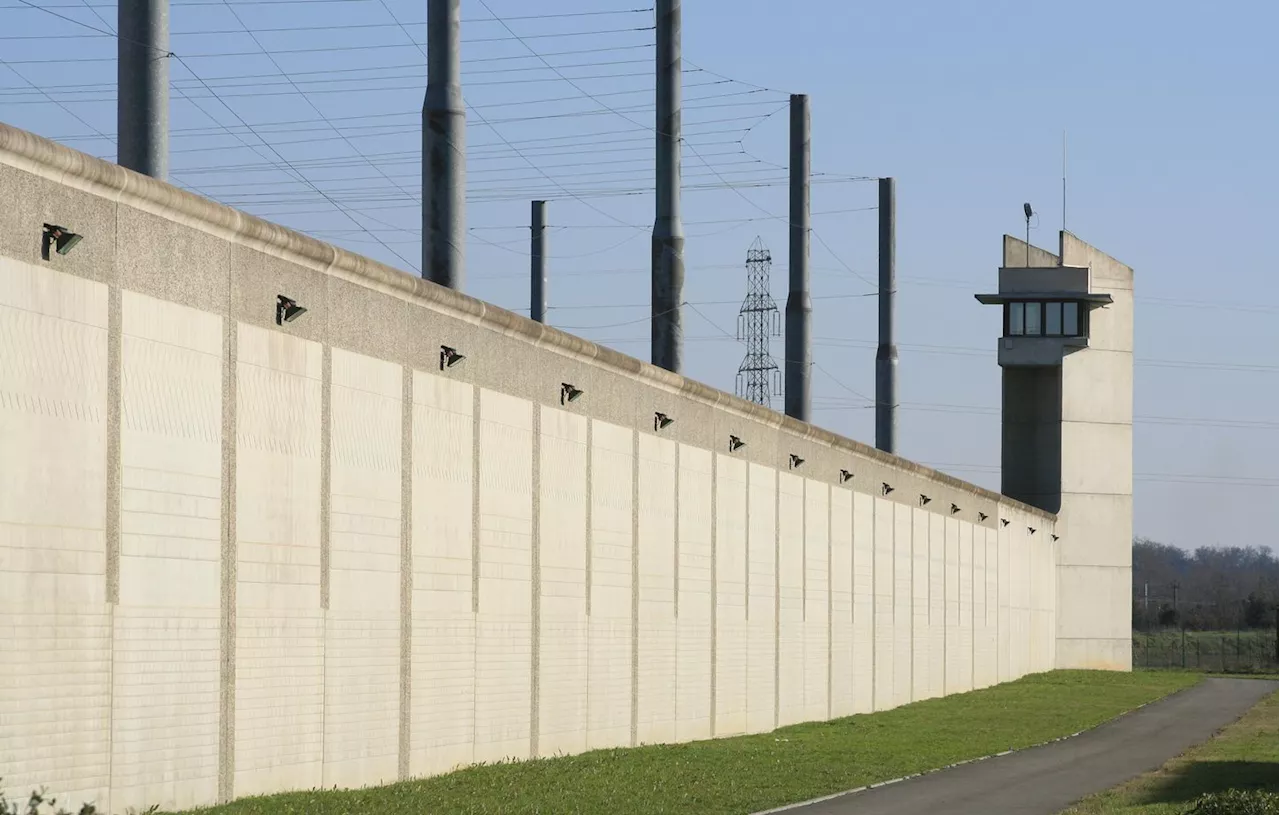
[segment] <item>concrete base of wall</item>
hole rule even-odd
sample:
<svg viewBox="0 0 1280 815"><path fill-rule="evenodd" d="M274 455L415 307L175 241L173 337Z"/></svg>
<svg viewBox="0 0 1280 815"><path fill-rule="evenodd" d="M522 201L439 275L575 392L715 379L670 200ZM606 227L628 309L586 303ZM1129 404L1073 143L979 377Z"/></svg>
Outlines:
<svg viewBox="0 0 1280 815"><path fill-rule="evenodd" d="M1055 668L1060 669L1078 669L1107 670L1128 672L1132 670L1132 640L1128 637L1120 639L1067 639L1059 638L1056 643L1057 656Z"/></svg>

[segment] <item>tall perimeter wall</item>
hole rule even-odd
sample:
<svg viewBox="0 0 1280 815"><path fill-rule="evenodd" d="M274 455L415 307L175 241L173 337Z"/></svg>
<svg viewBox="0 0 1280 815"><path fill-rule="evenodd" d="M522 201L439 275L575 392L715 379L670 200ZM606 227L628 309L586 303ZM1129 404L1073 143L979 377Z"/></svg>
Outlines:
<svg viewBox="0 0 1280 815"><path fill-rule="evenodd" d="M377 784L476 762L732 735L875 710L992 684L1054 667L1057 593L1055 516L756 406L582 340L11 128L0 126L0 643L7 662L0 697L0 777L11 794L42 784L67 801L93 800L111 812L154 804L176 808L286 789ZM42 224L58 224L85 236L70 254L40 259ZM296 322L275 325L278 294L309 309ZM456 347L466 360L442 370L440 346ZM584 392L562 405L563 382Z"/></svg>

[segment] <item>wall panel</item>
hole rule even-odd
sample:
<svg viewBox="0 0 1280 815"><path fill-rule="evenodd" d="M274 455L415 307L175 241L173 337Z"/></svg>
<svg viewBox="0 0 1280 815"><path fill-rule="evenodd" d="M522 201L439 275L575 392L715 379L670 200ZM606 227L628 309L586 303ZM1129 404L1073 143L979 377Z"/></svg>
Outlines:
<svg viewBox="0 0 1280 815"><path fill-rule="evenodd" d="M531 729L531 621L533 405L528 401L482 388L479 409L479 480L477 620L476 625L475 760L482 761L529 757Z"/></svg>
<svg viewBox="0 0 1280 815"><path fill-rule="evenodd" d="M676 740L676 491L675 442L640 433L638 443L638 515L639 611L637 737L639 743L669 742Z"/></svg>
<svg viewBox="0 0 1280 815"><path fill-rule="evenodd" d="M260 794L281 789L313 789L322 783L324 727L324 659L325 625L321 594L322 347L317 343L243 324L238 326L236 397L236 512L235 775L233 788L236 795Z"/></svg>
<svg viewBox="0 0 1280 815"><path fill-rule="evenodd" d="M748 511L747 688L747 732L765 732L774 728L776 716L776 623L778 534L777 529L777 477L774 470L757 464L749 464Z"/></svg>
<svg viewBox="0 0 1280 815"><path fill-rule="evenodd" d="M936 697L946 694L946 678L947 652L951 644L947 638L947 540L945 531L946 521L941 515L930 514L928 521L929 551L929 637L928 686L930 695Z"/></svg>
<svg viewBox="0 0 1280 815"><path fill-rule="evenodd" d="M676 692L677 741L711 737L711 687L712 681L711 642L711 595L712 475L712 453L680 443L678 482L679 505L678 534L678 584Z"/></svg>
<svg viewBox="0 0 1280 815"><path fill-rule="evenodd" d="M157 802L173 807L191 806L216 794L218 775L222 529L221 505L223 324L217 316L125 291L121 304L121 454L119 604L115 609L112 705L112 803L115 808L144 807Z"/></svg>
<svg viewBox="0 0 1280 815"><path fill-rule="evenodd" d="M337 349L332 350L330 537L330 598L325 641L324 786L345 786L393 781L398 777L401 531L402 371L398 365Z"/></svg>
<svg viewBox="0 0 1280 815"><path fill-rule="evenodd" d="M929 623L930 604L929 513L920 508L912 508L911 513L911 615L912 667L911 700L929 699L932 695L930 688L931 641Z"/></svg>
<svg viewBox="0 0 1280 815"><path fill-rule="evenodd" d="M724 454L717 454L716 482L715 595L715 736L746 733L747 721L748 665L747 615L748 568L747 535L747 463Z"/></svg>
<svg viewBox="0 0 1280 815"><path fill-rule="evenodd" d="M75 800L108 801L111 734L111 608L108 604L106 538L108 415L108 294L106 286L0 256L0 461L0 620L9 683L0 695L0 744L57 742L57 750L12 752L0 758L0 775L9 794L45 785ZM210 491L207 483L194 478L195 490ZM215 477L211 495L219 495Z"/></svg>
<svg viewBox="0 0 1280 815"><path fill-rule="evenodd" d="M587 750L589 681L588 664L587 572L589 543L587 525L588 419L562 410L541 406L539 449L539 572L538 595L539 610L538 655L538 755L571 754Z"/></svg>
<svg viewBox="0 0 1280 815"><path fill-rule="evenodd" d="M874 581L874 706L877 711L895 707L896 695L894 686L895 674L896 631L894 619L895 559L894 503L876 497L874 513L874 544L873 559Z"/></svg>
<svg viewBox="0 0 1280 815"><path fill-rule="evenodd" d="M475 438L474 387L445 377L415 371L413 390L413 586L411 675L411 775L439 773L474 761L474 732L476 620L473 604L473 503L475 484L473 449Z"/></svg>
<svg viewBox="0 0 1280 815"><path fill-rule="evenodd" d="M593 420L591 454L592 508L591 539L591 585L589 625L587 748L591 749L629 745L631 740L632 594L633 516L633 431L607 423Z"/></svg>
<svg viewBox="0 0 1280 815"><path fill-rule="evenodd" d="M855 712L854 692L853 561L853 492L833 486L830 493L831 558L830 569L832 593L831 598L831 628L830 632L831 654L831 717L849 716Z"/></svg>
<svg viewBox="0 0 1280 815"><path fill-rule="evenodd" d="M804 480L795 475L780 472L778 476L779 550L778 560L779 604L778 641L778 722L780 726L805 721L805 662L804 658L805 614L805 527Z"/></svg>
<svg viewBox="0 0 1280 815"><path fill-rule="evenodd" d="M804 561L805 565L804 596L804 720L822 720L829 717L830 644L828 639L830 610L829 605L830 553L829 534L830 514L829 489L826 484L809 479L804 479L805 507Z"/></svg>
<svg viewBox="0 0 1280 815"><path fill-rule="evenodd" d="M911 507L900 504L894 504L893 545L893 648L894 654L893 705L897 706L909 703L912 699L913 677L913 602L912 598L913 580L912 574L913 516Z"/></svg>
<svg viewBox="0 0 1280 815"><path fill-rule="evenodd" d="M853 498L853 697L854 713L871 712L874 708L875 627L874 566L874 498L864 493L854 493Z"/></svg>

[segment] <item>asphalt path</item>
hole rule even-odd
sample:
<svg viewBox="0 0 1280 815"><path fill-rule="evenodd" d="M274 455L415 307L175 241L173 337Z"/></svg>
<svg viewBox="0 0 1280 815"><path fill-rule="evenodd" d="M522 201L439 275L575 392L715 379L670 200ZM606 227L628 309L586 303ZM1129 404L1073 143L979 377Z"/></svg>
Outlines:
<svg viewBox="0 0 1280 815"><path fill-rule="evenodd" d="M1197 685L1069 739L935 772L876 788L785 809L791 815L1054 815L1084 797L1155 769L1187 749L1207 740L1276 688L1276 681L1210 678Z"/></svg>

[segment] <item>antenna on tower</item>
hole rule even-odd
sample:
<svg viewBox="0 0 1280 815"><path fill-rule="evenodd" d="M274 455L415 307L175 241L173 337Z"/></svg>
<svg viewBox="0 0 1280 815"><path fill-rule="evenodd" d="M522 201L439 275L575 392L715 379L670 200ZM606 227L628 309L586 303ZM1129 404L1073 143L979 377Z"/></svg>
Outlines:
<svg viewBox="0 0 1280 815"><path fill-rule="evenodd" d="M761 238L757 237L747 252L747 293L740 310L738 321L738 339L746 344L747 352L738 370L735 389L737 396L759 405L769 407L773 393L781 391L781 376L779 367L770 355L770 338L780 335L780 320L778 308L770 293L771 254L764 245Z"/></svg>
<svg viewBox="0 0 1280 815"><path fill-rule="evenodd" d="M1062 139L1062 231L1067 231L1067 132L1064 128Z"/></svg>

